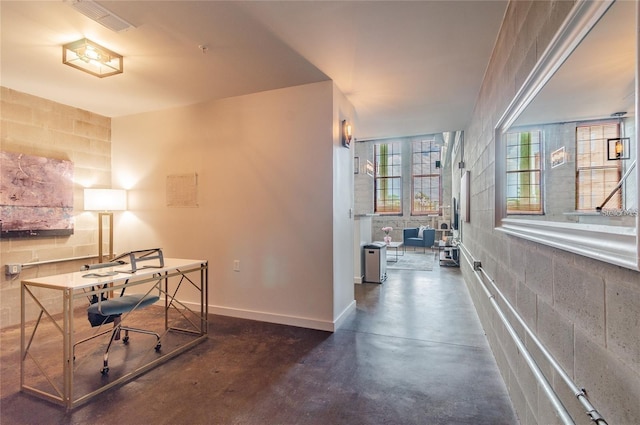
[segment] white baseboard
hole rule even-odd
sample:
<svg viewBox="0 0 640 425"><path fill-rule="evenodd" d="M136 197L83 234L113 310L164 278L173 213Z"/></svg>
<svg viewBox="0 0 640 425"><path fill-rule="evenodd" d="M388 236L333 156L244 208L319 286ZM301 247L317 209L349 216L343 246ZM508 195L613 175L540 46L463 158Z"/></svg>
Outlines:
<svg viewBox="0 0 640 425"><path fill-rule="evenodd" d="M357 284L362 284L364 282L363 278L365 277L363 276L357 276L355 277L354 278L354 283Z"/></svg>
<svg viewBox="0 0 640 425"><path fill-rule="evenodd" d="M336 330L340 328L349 315L356 310L356 301L354 300L342 311L344 312L340 313L334 322L335 328Z"/></svg>
<svg viewBox="0 0 640 425"><path fill-rule="evenodd" d="M356 303L354 299L339 315L337 319L333 322L307 318L262 312L218 306L209 305L209 313L232 317L266 322L312 329L333 332L338 329L351 312L356 309ZM198 303L187 302L183 302L184 305L196 310L200 307Z"/></svg>
<svg viewBox="0 0 640 425"><path fill-rule="evenodd" d="M332 322L306 318L255 311L210 305L209 308L209 313L239 318L280 324L300 327L319 330L332 332L336 329Z"/></svg>

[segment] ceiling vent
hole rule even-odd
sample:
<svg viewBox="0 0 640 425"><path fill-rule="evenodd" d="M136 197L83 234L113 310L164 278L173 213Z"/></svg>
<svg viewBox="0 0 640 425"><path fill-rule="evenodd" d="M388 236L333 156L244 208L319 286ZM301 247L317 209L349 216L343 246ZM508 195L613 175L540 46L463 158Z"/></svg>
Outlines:
<svg viewBox="0 0 640 425"><path fill-rule="evenodd" d="M100 24L116 32L121 32L135 27L135 26L111 12L99 4L91 0L72 0L71 5L76 10Z"/></svg>

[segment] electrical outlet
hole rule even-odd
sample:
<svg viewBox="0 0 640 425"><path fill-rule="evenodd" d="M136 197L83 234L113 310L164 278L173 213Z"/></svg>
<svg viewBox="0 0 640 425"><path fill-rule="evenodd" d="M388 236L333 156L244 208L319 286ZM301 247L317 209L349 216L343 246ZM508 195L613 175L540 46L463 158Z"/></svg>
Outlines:
<svg viewBox="0 0 640 425"><path fill-rule="evenodd" d="M239 272L240 270L240 261L238 260L234 260L233 265L233 270Z"/></svg>
<svg viewBox="0 0 640 425"><path fill-rule="evenodd" d="M8 275L15 275L20 273L21 271L21 264L7 264L6 267L5 273Z"/></svg>

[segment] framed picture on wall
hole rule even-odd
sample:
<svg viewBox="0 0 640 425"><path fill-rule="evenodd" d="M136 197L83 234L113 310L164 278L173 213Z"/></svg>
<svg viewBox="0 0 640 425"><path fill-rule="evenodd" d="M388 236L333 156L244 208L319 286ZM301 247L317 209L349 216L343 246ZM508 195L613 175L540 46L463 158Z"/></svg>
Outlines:
<svg viewBox="0 0 640 425"><path fill-rule="evenodd" d="M565 164L566 160L566 153L565 148L564 146L556 150L551 153L551 167L554 168L562 165Z"/></svg>
<svg viewBox="0 0 640 425"><path fill-rule="evenodd" d="M470 220L470 171L465 171L462 176L461 180L460 191L460 215L463 222L469 222Z"/></svg>
<svg viewBox="0 0 640 425"><path fill-rule="evenodd" d="M459 207L457 199L454 196L452 199L452 221L451 225L452 229L457 230L458 230L459 226Z"/></svg>
<svg viewBox="0 0 640 425"><path fill-rule="evenodd" d="M74 167L70 160L43 157L13 152L0 152L0 238L48 237L53 236L68 236L74 234L73 207L73 183Z"/></svg>
<svg viewBox="0 0 640 425"><path fill-rule="evenodd" d="M374 176L374 166L372 162L368 160L366 162L366 174L372 177Z"/></svg>

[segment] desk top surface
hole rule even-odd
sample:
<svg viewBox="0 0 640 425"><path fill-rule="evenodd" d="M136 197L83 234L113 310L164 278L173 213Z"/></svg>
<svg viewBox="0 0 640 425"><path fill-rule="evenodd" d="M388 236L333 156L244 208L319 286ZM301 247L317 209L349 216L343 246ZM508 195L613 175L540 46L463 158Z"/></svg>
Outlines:
<svg viewBox="0 0 640 425"><path fill-rule="evenodd" d="M139 268L134 274L130 272L131 268L131 264L124 264L120 266L102 268L48 276L44 277L27 279L21 281L23 285L33 285L61 289L77 289L89 287L99 284L110 283L123 283L127 280L139 280L152 277L155 274L175 271L180 270L185 270L207 266L207 260L164 258L164 266L156 268L152 267Z"/></svg>
<svg viewBox="0 0 640 425"><path fill-rule="evenodd" d="M401 241L392 241L388 243L387 243L383 241L376 241L376 243L380 243L385 244L387 248L398 248L403 246L403 242Z"/></svg>

